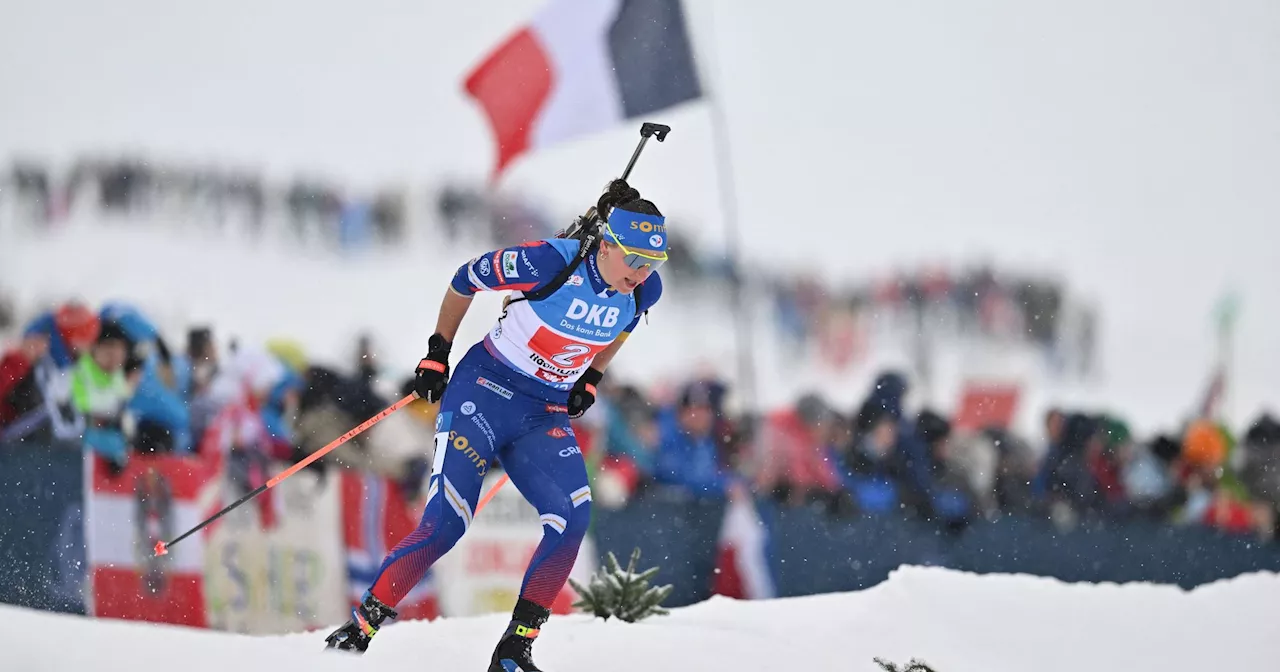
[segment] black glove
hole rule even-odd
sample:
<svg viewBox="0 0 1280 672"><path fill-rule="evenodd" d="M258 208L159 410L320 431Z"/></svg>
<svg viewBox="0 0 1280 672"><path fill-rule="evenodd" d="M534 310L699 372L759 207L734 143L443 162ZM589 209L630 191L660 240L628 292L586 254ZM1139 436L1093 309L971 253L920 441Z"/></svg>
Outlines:
<svg viewBox="0 0 1280 672"><path fill-rule="evenodd" d="M596 386L602 381L603 373L593 368L588 368L575 383L569 394L567 405L569 417L575 419L581 417L594 402L596 398Z"/></svg>
<svg viewBox="0 0 1280 672"><path fill-rule="evenodd" d="M429 352L419 363L415 372L414 390L420 398L432 403L440 402L447 384L449 371L449 359L451 343L438 333L431 335L429 342Z"/></svg>

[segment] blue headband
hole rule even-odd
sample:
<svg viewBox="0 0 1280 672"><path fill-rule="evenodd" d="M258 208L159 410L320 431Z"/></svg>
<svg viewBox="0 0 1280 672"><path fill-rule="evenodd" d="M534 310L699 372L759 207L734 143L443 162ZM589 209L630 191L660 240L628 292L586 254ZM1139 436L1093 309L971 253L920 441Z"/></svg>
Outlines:
<svg viewBox="0 0 1280 672"><path fill-rule="evenodd" d="M658 255L666 253L668 244L664 216L642 214L616 208L610 214L608 220L608 228L622 245L637 252Z"/></svg>

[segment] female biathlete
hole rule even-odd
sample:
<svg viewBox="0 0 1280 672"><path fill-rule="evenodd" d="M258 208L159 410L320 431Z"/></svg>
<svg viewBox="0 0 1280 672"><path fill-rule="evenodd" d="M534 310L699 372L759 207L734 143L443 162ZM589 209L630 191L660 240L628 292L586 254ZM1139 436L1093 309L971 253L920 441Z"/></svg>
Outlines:
<svg viewBox="0 0 1280 672"><path fill-rule="evenodd" d="M434 465L428 488L428 502L419 526L392 549L350 621L327 637L327 647L363 652L385 619L397 616L393 608L423 577L430 566L453 547L472 522L483 478L496 457L518 490L539 512L544 535L527 569L511 621L492 655L489 672L537 672L530 650L572 568L590 521L591 497L585 465L568 420L581 416L593 403L603 373L641 317L661 297L662 285L656 270L667 258L666 222L658 209L622 180L614 180L596 205L603 223L583 228L592 235L534 241L488 253L460 266L446 292L427 354L416 369L415 391L423 400L441 403L436 424ZM470 348L450 376L451 343L477 291L510 291L502 315L483 340Z"/></svg>

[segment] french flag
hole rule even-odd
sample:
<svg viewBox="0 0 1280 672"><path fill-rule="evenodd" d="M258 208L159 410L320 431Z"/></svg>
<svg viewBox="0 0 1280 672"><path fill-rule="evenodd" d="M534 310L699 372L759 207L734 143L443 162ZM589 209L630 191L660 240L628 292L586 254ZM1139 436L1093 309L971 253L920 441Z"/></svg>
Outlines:
<svg viewBox="0 0 1280 672"><path fill-rule="evenodd" d="M489 54L466 78L465 90L481 105L493 129L498 150L494 179L520 154L607 129L622 122L702 97L702 93L680 0L551 0L532 20Z"/></svg>

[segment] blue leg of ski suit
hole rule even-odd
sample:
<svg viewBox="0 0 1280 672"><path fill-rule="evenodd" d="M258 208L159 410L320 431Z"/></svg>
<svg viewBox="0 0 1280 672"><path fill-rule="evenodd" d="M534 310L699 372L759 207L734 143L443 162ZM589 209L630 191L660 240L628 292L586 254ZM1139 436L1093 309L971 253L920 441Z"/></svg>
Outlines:
<svg viewBox="0 0 1280 672"><path fill-rule="evenodd" d="M429 567L455 545L472 522L484 475L497 455L515 487L539 511L544 536L527 569L520 596L549 608L568 578L590 520L591 498L584 461L564 406L568 393L550 388L511 369L493 358L482 343L473 346L455 368L442 400L436 427L434 464L428 492L428 502L419 526L388 553L370 591L381 602L394 607L422 578Z"/></svg>

